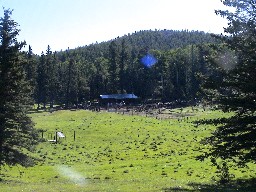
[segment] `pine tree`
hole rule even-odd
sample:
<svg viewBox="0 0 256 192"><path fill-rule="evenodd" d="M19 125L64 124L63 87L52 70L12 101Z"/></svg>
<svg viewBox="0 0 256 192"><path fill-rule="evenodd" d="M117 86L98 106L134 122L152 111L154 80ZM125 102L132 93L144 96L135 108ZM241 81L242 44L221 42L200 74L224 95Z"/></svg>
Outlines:
<svg viewBox="0 0 256 192"><path fill-rule="evenodd" d="M47 81L46 79L47 85L47 89L48 87L47 94L47 101L51 102L50 103L50 108L53 108L54 101L57 94L57 73L56 75L57 69L57 64L55 63L54 56L52 53L50 46L48 44L46 52L46 67L47 71L46 76L47 74Z"/></svg>
<svg viewBox="0 0 256 192"><path fill-rule="evenodd" d="M33 94L33 98L35 98L36 93L37 77L37 60L34 54L30 45L29 44L29 49L27 53L26 54L25 67L26 76L26 80L30 82L30 86L31 86Z"/></svg>
<svg viewBox="0 0 256 192"><path fill-rule="evenodd" d="M119 69L120 67L119 74L119 78L120 84L119 82L120 88L120 90L122 94L126 91L125 82L126 78L125 80L126 74L126 70L128 58L127 47L125 40L123 39L121 43L121 49L120 58L120 62Z"/></svg>
<svg viewBox="0 0 256 192"><path fill-rule="evenodd" d="M76 61L72 58L70 58L69 61L67 68L66 75L67 78L66 83L66 101L65 106L66 108L70 107L70 104L78 106L78 70Z"/></svg>
<svg viewBox="0 0 256 192"><path fill-rule="evenodd" d="M20 164L25 166L32 165L32 159L27 152L33 149L33 147L37 142L38 135L34 128L31 119L28 117L27 112L30 108L31 104L31 96L30 98L31 91L29 88L29 84L26 80L22 58L22 54L20 52L21 48L25 45L25 42L18 42L16 37L19 33L16 22L11 19L12 10L4 10L4 17L0 19L0 38L1 42L0 47L0 166L4 164Z"/></svg>
<svg viewBox="0 0 256 192"><path fill-rule="evenodd" d="M109 93L116 94L120 89L119 90L120 86L119 83L120 83L119 79L119 75L118 75L120 70L119 67L118 47L118 46L115 41L112 41L109 46L109 70Z"/></svg>
<svg viewBox="0 0 256 192"><path fill-rule="evenodd" d="M47 98L47 92L48 88L47 79L48 75L47 75L46 58L46 57L42 51L39 61L37 71L38 76L37 77L37 87L36 91L38 108L39 108L41 103L43 103L44 108L46 108Z"/></svg>
<svg viewBox="0 0 256 192"><path fill-rule="evenodd" d="M211 64L215 66L215 73L209 76L204 87L208 89L208 93L212 93L214 99L218 104L219 108L226 112L232 112L235 114L229 118L224 118L212 120L209 123L217 124L219 125L217 129L212 135L204 141L212 146L211 151L200 157L201 158L210 157L214 159L220 158L225 159L231 159L242 165L253 160L255 163L256 155L256 84L256 11L256 1L240 0L223 0L224 5L235 8L235 11L217 11L217 14L227 18L229 22L229 26L224 31L228 34L225 36L223 35L218 37L224 42L225 48L221 48L221 52L216 52L215 58L209 60Z"/></svg>

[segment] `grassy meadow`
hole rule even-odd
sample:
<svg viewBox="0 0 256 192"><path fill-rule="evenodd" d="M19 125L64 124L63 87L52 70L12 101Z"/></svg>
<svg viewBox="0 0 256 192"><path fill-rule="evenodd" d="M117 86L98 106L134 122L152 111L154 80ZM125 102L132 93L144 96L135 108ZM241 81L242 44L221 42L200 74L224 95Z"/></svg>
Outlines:
<svg viewBox="0 0 256 192"><path fill-rule="evenodd" d="M10 191L15 192L26 191L30 192L81 191L200 191L254 191L252 186L245 182L255 177L255 165L251 164L246 168L238 168L234 167L229 171L235 175L235 179L241 179L241 185L217 186L214 181L216 168L211 166L210 159L202 162L195 160L196 156L207 150L207 146L200 144L200 140L210 134L214 127L207 125L194 126L193 120L211 118L226 115L218 111L188 108L183 109L167 110L163 112L167 118L148 117L139 115L126 115L110 112L94 112L83 110L70 111L66 110L55 111L51 113L42 111L30 114L35 124L36 128L45 130L43 136L46 141L39 144L35 151L34 156L41 159L35 167L25 168L18 166L1 168L2 180L0 184L0 191ZM56 131L62 131L66 137L60 139L58 144L47 142L54 136Z"/></svg>

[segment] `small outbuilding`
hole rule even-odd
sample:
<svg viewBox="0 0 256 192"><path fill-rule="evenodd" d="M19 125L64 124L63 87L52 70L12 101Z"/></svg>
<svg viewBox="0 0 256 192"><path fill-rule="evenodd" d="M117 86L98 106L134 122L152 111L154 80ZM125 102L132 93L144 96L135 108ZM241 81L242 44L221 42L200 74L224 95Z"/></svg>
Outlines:
<svg viewBox="0 0 256 192"><path fill-rule="evenodd" d="M104 105L106 104L109 105L114 105L119 104L117 105L121 104L119 105L134 103L140 98L134 94L110 94L108 95L100 95L100 103Z"/></svg>
<svg viewBox="0 0 256 192"><path fill-rule="evenodd" d="M134 99L138 99L138 97L136 95L132 94L112 94L108 95L100 95L101 100L102 99L119 100Z"/></svg>

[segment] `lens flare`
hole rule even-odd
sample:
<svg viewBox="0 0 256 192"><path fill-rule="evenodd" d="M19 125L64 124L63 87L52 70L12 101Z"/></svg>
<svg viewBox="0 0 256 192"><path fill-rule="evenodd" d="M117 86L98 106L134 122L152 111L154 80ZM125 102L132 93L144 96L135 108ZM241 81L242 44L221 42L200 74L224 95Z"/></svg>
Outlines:
<svg viewBox="0 0 256 192"><path fill-rule="evenodd" d="M229 71L235 68L238 62L238 59L236 55L234 54L236 53L229 50L225 50L227 51L220 52L216 58L215 57L215 62L223 69L226 71Z"/></svg>
<svg viewBox="0 0 256 192"><path fill-rule="evenodd" d="M85 177L83 176L78 172L67 166L61 165L62 166L58 166L57 169L60 175L61 175L68 179L74 183L80 186L84 186L86 183Z"/></svg>
<svg viewBox="0 0 256 192"><path fill-rule="evenodd" d="M157 63L157 59L152 55L150 54L145 55L141 60L141 63L145 66L149 68L153 66L153 65Z"/></svg>

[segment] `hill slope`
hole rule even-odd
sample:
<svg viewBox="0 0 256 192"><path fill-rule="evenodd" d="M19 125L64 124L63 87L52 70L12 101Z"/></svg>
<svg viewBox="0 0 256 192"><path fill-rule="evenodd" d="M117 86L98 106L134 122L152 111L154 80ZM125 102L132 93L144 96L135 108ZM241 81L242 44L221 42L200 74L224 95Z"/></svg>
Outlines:
<svg viewBox="0 0 256 192"><path fill-rule="evenodd" d="M205 57L208 51L205 45L217 42L207 33L196 31L178 31L168 30L154 31L150 30L148 31L141 31L130 34L105 42L93 44L75 49L54 53L51 52L50 47L48 47L46 54L42 54L38 62L37 70L38 76L34 75L36 79L32 80L36 85L35 100L39 103L53 103L66 104L66 106L76 105L85 101L99 98L100 94L133 93L143 99L156 99L164 101L171 101L179 99L188 100L192 100L196 97L200 82L196 78L196 74L205 70ZM152 66L147 66L142 60L145 56L147 59L149 55L156 61Z"/></svg>

